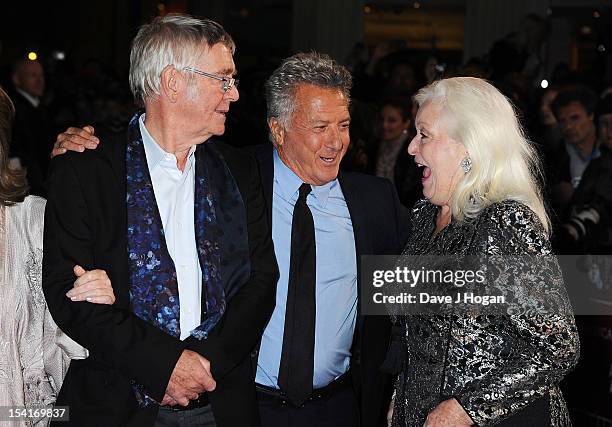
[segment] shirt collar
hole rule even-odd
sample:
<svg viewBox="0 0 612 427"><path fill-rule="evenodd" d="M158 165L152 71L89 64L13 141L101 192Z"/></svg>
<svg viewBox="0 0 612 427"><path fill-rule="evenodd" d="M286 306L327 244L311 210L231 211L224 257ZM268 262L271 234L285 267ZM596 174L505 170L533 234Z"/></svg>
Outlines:
<svg viewBox="0 0 612 427"><path fill-rule="evenodd" d="M297 200L299 188L303 182L290 168L286 166L280 158L276 149L273 150L274 164L274 180L280 194L284 199L293 201ZM330 192L333 187L337 186L337 179L320 186L311 185L312 193L316 199L318 204L324 209L329 198Z"/></svg>
<svg viewBox="0 0 612 427"><path fill-rule="evenodd" d="M40 103L40 99L31 95L28 93L22 90L23 89L16 88L17 92L21 94L26 100L36 108L39 107Z"/></svg>
<svg viewBox="0 0 612 427"><path fill-rule="evenodd" d="M176 156L163 150L150 134L146 128L144 121L145 119L145 112L139 118L139 125L149 169L152 170L161 162L169 156L174 161L174 165L176 165ZM190 148L188 156L188 163L191 163L193 159L193 155L197 147L195 145ZM186 166L185 171L189 170Z"/></svg>
<svg viewBox="0 0 612 427"><path fill-rule="evenodd" d="M597 139L591 153L587 156L583 156L579 150L573 144L565 143L567 151L572 152L579 158L583 161L587 162L593 159L600 157L601 153L601 144L602 142L600 138Z"/></svg>

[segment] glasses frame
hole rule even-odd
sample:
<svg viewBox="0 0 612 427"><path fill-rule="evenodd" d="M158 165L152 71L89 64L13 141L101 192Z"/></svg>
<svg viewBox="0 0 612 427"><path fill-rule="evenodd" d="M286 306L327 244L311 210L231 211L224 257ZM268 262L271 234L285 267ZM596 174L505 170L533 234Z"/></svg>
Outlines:
<svg viewBox="0 0 612 427"><path fill-rule="evenodd" d="M189 71L194 73L200 75L217 80L223 82L222 87L223 92L226 93L232 89L232 87L237 87L240 80L233 78L222 77L209 73L205 72L194 67L189 66L184 68L185 71Z"/></svg>

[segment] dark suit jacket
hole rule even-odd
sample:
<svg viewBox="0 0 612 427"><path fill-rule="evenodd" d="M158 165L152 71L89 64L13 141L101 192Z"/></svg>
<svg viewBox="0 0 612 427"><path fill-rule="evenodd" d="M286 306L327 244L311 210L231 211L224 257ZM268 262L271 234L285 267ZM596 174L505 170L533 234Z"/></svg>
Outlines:
<svg viewBox="0 0 612 427"><path fill-rule="evenodd" d="M191 338L181 341L140 319L131 312L128 281L125 149L127 138L103 138L99 148L80 154L71 152L53 159L49 181L49 195L45 217L43 276L43 288L52 317L63 331L90 351L90 358L72 362L57 401L58 405L69 405L72 425L87 426L153 425L157 408L143 410L138 408L130 382L134 380L145 387L148 394L158 402L162 399L175 364L184 349L190 349L209 359L217 387L209 396L218 426L257 426L259 422L249 353L261 335L274 307L276 284L278 274L257 166L253 157L218 143L209 142L222 154L239 188L245 207L251 263L251 277L228 302L226 312L207 340L201 341ZM103 269L109 274L116 297L115 305L100 305L70 301L65 295L75 280L72 270L76 263L87 269ZM200 145L196 151L196 162L200 161L210 146Z"/></svg>
<svg viewBox="0 0 612 427"><path fill-rule="evenodd" d="M49 156L54 140L52 125L44 106L35 107L22 95L14 90L10 95L15 107L15 118L13 126L13 134L10 149L10 157L19 157L22 164L27 170L27 177L30 188L30 194L45 196L44 182L49 162Z"/></svg>
<svg viewBox="0 0 612 427"><path fill-rule="evenodd" d="M399 202L395 188L390 180L357 173L340 173L338 178L348 207L354 231L358 272L359 274L361 255L395 255L400 253L408 236L410 223L408 212ZM352 349L351 366L354 386L359 400L361 427L385 425L390 393L389 376L380 372L379 368L385 358L389 344L391 324L387 316L366 316L361 314L361 305L358 304L358 315ZM273 185L273 151L271 146L261 146L254 149L260 168L265 199L268 207L268 220L271 224ZM258 351L252 353L254 367L257 363ZM361 283L358 275L358 299L361 294Z"/></svg>

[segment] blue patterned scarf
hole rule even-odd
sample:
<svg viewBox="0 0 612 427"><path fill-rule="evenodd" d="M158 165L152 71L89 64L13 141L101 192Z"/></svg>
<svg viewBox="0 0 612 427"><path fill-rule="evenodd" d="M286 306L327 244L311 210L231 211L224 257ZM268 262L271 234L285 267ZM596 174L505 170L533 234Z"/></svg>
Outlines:
<svg viewBox="0 0 612 427"><path fill-rule="evenodd" d="M135 315L175 337L180 337L180 305L176 269L167 249L161 217L158 210L139 127L138 114L131 120L128 131L128 143L126 153L127 187L127 205L128 245L131 309ZM224 313L226 306L225 292L221 278L220 230L218 226L214 198L208 181L207 164L200 165L196 164L195 196L195 236L203 281L203 290L205 305L202 309L204 321L190 334L197 339L206 339L209 332L217 323ZM146 406L154 402L145 393L141 386L134 384L137 397L141 406ZM234 182L232 189L237 192Z"/></svg>

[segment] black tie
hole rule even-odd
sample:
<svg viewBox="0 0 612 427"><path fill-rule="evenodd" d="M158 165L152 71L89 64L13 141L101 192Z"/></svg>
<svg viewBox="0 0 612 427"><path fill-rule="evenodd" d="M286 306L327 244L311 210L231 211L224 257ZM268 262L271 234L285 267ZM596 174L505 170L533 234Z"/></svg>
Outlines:
<svg viewBox="0 0 612 427"><path fill-rule="evenodd" d="M299 197L294 207L292 223L290 265L283 342L279 373L278 384L281 390L291 402L298 406L302 405L312 393L314 361L315 315L315 306L316 254L314 224L312 214L306 203L307 196L311 191L311 186L307 184L302 184L299 189Z"/></svg>

